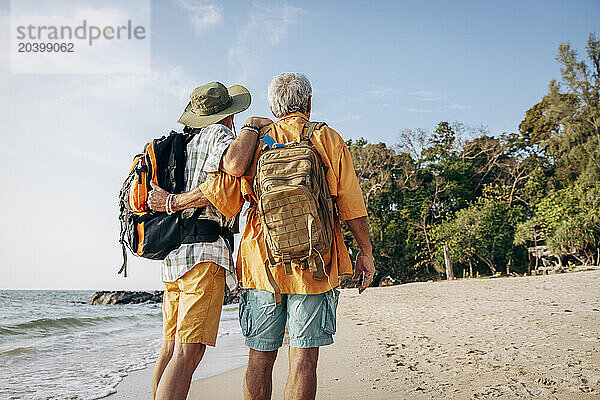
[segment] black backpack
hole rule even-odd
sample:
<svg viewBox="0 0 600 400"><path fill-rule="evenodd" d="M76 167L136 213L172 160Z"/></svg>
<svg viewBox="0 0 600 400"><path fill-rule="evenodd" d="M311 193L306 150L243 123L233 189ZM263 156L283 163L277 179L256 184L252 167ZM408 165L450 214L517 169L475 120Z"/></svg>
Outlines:
<svg viewBox="0 0 600 400"><path fill-rule="evenodd" d="M182 243L214 242L222 235L233 250L233 234L229 229L220 227L219 223L205 219L198 219L202 209L182 210L169 215L165 212L156 212L149 209L146 203L152 180L169 193L179 194L185 189L184 172L186 161L186 146L200 130L194 129L180 133L173 131L168 135L151 141L144 146L142 153L136 155L119 194L119 219L121 227L119 240L123 253L123 263L118 273L127 276L127 248L135 255L154 260L162 260L173 250L179 247Z"/></svg>

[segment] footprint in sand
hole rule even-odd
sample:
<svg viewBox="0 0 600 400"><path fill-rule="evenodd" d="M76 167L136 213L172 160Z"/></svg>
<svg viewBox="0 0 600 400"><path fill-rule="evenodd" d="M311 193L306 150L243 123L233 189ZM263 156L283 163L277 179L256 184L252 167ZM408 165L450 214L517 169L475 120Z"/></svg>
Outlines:
<svg viewBox="0 0 600 400"><path fill-rule="evenodd" d="M546 386L551 386L556 385L556 382L552 379L548 377L541 377L537 379L537 383L539 383Z"/></svg>

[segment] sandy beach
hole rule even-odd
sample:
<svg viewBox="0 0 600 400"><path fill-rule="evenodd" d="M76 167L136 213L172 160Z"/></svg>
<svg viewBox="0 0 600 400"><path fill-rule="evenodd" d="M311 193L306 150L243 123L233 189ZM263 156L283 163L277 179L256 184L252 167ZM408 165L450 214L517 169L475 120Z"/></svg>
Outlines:
<svg viewBox="0 0 600 400"><path fill-rule="evenodd" d="M339 323L334 345L322 349L319 366L318 399L444 399L532 398L547 399L600 399L600 270L576 273L530 277L464 280L445 282L415 283L383 288L370 288L360 297L355 290L343 290L338 312ZM241 389L244 367L194 382L189 399L242 399ZM274 399L282 399L287 371L287 348L283 347L280 352L274 375Z"/></svg>
<svg viewBox="0 0 600 400"><path fill-rule="evenodd" d="M198 381L204 378L209 377L239 368L247 364L247 355L248 351L245 345L243 336L239 335L226 335L218 338L216 348L208 347L202 361L194 373L193 380ZM109 400L126 400L151 399L151 387L152 375L155 364L151 363L145 368L140 370L134 371L125 377L116 387L117 392L107 397Z"/></svg>

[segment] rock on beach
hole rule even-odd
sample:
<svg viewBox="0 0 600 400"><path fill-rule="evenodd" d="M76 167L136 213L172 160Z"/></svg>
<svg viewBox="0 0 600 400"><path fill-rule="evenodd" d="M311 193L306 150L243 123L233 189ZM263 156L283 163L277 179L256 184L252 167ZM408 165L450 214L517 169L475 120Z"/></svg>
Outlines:
<svg viewBox="0 0 600 400"><path fill-rule="evenodd" d="M89 301L89 304L94 305L132 304L149 303L161 303L162 301L163 291L153 291L149 292L143 291L100 291L93 294Z"/></svg>
<svg viewBox="0 0 600 400"><path fill-rule="evenodd" d="M93 294L89 300L89 304L94 305L134 304L151 303L162 303L163 299L163 291L99 291ZM239 295L239 290L230 291L226 289L224 304L229 304L238 303Z"/></svg>

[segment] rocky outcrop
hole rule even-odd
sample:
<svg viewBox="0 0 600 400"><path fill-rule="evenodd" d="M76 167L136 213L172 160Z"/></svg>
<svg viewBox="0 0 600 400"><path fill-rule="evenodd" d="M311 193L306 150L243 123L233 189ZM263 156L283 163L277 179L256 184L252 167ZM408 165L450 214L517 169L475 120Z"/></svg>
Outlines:
<svg viewBox="0 0 600 400"><path fill-rule="evenodd" d="M347 275L339 278L340 288L357 288L359 285L359 281L354 281L351 276ZM398 285L402 283L400 280L397 280L389 276L386 276L380 280L377 285L377 281L373 286L389 286Z"/></svg>
<svg viewBox="0 0 600 400"><path fill-rule="evenodd" d="M387 276L380 280L379 285L381 287L391 286L398 285L402 282L400 281L395 279L390 276Z"/></svg>
<svg viewBox="0 0 600 400"><path fill-rule="evenodd" d="M129 304L152 303L161 303L162 301L163 291L154 291L150 292L140 291L101 291L95 293L90 299L89 304L95 305L116 304Z"/></svg>
<svg viewBox="0 0 600 400"><path fill-rule="evenodd" d="M340 288L356 288L359 286L359 282L352 279L352 276L344 275L346 276L343 276L339 277L339 282Z"/></svg>
<svg viewBox="0 0 600 400"><path fill-rule="evenodd" d="M227 286L226 285L225 290L224 305L231 304L237 304L239 301L239 295L241 292L241 290L237 288L232 291L229 290Z"/></svg>
<svg viewBox="0 0 600 400"><path fill-rule="evenodd" d="M153 303L161 303L163 299L163 291L153 291L149 292L143 291L100 291L93 294L89 301L89 304L94 305L130 304ZM224 304L229 304L238 303L239 299L239 290L230 291L226 288Z"/></svg>

